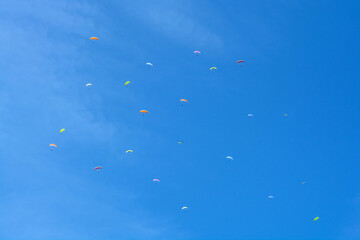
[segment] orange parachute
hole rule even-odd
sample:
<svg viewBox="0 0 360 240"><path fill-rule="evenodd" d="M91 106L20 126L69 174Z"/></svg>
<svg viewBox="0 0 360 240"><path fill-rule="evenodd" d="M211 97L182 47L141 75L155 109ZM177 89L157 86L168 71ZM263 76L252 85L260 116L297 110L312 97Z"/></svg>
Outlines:
<svg viewBox="0 0 360 240"><path fill-rule="evenodd" d="M49 146L57 147L57 145L55 144L49 144Z"/></svg>
<svg viewBox="0 0 360 240"><path fill-rule="evenodd" d="M188 100L184 99L180 99L181 102L187 102L188 104Z"/></svg>
<svg viewBox="0 0 360 240"><path fill-rule="evenodd" d="M148 111L146 110L140 110L140 113L148 113Z"/></svg>
<svg viewBox="0 0 360 240"><path fill-rule="evenodd" d="M96 37L91 37L90 40L100 40Z"/></svg>

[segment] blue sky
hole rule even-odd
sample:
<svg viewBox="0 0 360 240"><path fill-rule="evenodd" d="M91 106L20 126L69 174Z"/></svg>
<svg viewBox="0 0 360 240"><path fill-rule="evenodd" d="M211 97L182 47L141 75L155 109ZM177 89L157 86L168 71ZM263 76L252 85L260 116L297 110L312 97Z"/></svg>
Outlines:
<svg viewBox="0 0 360 240"><path fill-rule="evenodd" d="M204 1L81 1L77 0L47 1L20 1L2 1L0 9L2 20L0 76L0 154L1 158L0 219L0 239L15 240L170 239L208 240L223 239L286 239L347 240L360 239L359 112L359 6L359 1L308 0ZM99 175L92 170L97 165L105 168ZM54 142L60 147L52 152L47 146ZM190 102L182 107L178 101L183 97ZM95 44L89 41L92 35L100 38ZM146 69L145 62L153 62L154 68ZM246 60L242 67L234 63L240 59ZM139 112L143 108L150 113L143 117ZM151 181L158 177L162 182L156 185ZM189 206L188 212L181 212L181 206ZM61 128L67 128L64 135L57 134ZM134 154L126 155L126 149L134 149ZM230 163L225 159L229 155L235 159ZM200 56L193 55L194 50L202 51ZM316 224L311 220L317 216L321 217ZM208 71L211 66L216 66L218 71ZM84 87L87 82L94 84L91 88ZM127 88L122 85L127 81L131 81Z"/></svg>

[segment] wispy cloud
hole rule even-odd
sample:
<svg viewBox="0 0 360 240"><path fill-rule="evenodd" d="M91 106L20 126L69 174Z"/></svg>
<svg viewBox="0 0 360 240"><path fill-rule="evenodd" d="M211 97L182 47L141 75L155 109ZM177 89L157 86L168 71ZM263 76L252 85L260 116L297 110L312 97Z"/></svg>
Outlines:
<svg viewBox="0 0 360 240"><path fill-rule="evenodd" d="M84 66L89 62L86 58L88 53L83 52L83 45L89 46L88 37L103 28L95 22L104 17L101 12L102 6L93 7L82 1L62 1L58 2L32 1L32 4L9 2L1 8L1 14L7 18L7 24L3 25L1 44L2 59L0 65L2 70L0 106L1 124L5 128L0 132L2 164L6 169L2 168L1 182L7 183L6 190L2 191L1 203L3 210L1 214L1 239L97 239L109 233L124 237L131 235L135 238L151 239L160 236L168 230L160 224L167 220L144 214L136 201L136 193L112 184L106 187L98 186L102 191L119 194L109 200L98 201L92 191L81 190L85 184L94 184L75 175L73 171L66 171L66 158L57 162L50 162L43 151L39 150L46 147L60 128L65 127L74 133L69 141L95 144L102 141L111 143L114 139L114 131L128 131L104 120L101 110L94 111L102 100L98 93L93 93L93 99L84 98L84 80L87 76ZM128 207L119 207L119 203L123 203ZM51 133L42 129L53 129ZM13 151L21 146L21 151ZM128 209L140 209L135 212Z"/></svg>
<svg viewBox="0 0 360 240"><path fill-rule="evenodd" d="M211 26L205 24L195 17L198 11L195 2L165 1L125 1L122 5L123 8L127 10L130 16L134 16L145 25L167 38L177 42L177 43L195 46L211 45L215 47L222 47L222 39L216 32L211 29Z"/></svg>

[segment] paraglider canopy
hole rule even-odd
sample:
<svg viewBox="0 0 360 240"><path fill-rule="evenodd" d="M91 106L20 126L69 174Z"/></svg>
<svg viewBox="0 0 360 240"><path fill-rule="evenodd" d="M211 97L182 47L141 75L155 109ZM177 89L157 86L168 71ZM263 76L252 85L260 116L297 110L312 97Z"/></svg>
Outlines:
<svg viewBox="0 0 360 240"><path fill-rule="evenodd" d="M236 63L238 64L239 63L246 62L243 60L238 60Z"/></svg>
<svg viewBox="0 0 360 240"><path fill-rule="evenodd" d="M225 157L230 160L233 160L234 158L230 156Z"/></svg>
<svg viewBox="0 0 360 240"><path fill-rule="evenodd" d="M129 81L128 81L123 84L126 86L131 82Z"/></svg>
<svg viewBox="0 0 360 240"><path fill-rule="evenodd" d="M193 52L195 53L199 53L201 52L197 50L195 51Z"/></svg>
<svg viewBox="0 0 360 240"><path fill-rule="evenodd" d="M96 37L91 37L90 40L100 40Z"/></svg>
<svg viewBox="0 0 360 240"><path fill-rule="evenodd" d="M312 220L315 222L320 218L318 217L316 217Z"/></svg>
<svg viewBox="0 0 360 240"><path fill-rule="evenodd" d="M255 115L251 114L248 114L249 117L253 117Z"/></svg>
<svg viewBox="0 0 360 240"><path fill-rule="evenodd" d="M184 99L180 99L181 102L187 102L188 104L188 100Z"/></svg>
<svg viewBox="0 0 360 240"><path fill-rule="evenodd" d="M152 181L157 183L161 181L158 179L152 179L154 180Z"/></svg>
<svg viewBox="0 0 360 240"><path fill-rule="evenodd" d="M273 199L274 197L275 196L270 196L272 195L268 196L269 199Z"/></svg>
<svg viewBox="0 0 360 240"><path fill-rule="evenodd" d="M56 147L58 146L55 144L49 144L49 146Z"/></svg>
<svg viewBox="0 0 360 240"><path fill-rule="evenodd" d="M95 166L94 170L104 169L100 166L96 167Z"/></svg>
<svg viewBox="0 0 360 240"><path fill-rule="evenodd" d="M178 141L179 144L183 144L183 141Z"/></svg>
<svg viewBox="0 0 360 240"><path fill-rule="evenodd" d="M154 66L153 65L152 63L148 62L145 64L150 67Z"/></svg>
<svg viewBox="0 0 360 240"><path fill-rule="evenodd" d="M140 113L148 113L148 111L146 110L140 110Z"/></svg>
<svg viewBox="0 0 360 240"><path fill-rule="evenodd" d="M126 153L132 153L134 151L132 150L127 150Z"/></svg>
<svg viewBox="0 0 360 240"><path fill-rule="evenodd" d="M61 133L65 131L65 128L64 128L60 130L59 133Z"/></svg>
<svg viewBox="0 0 360 240"><path fill-rule="evenodd" d="M87 83L86 86L86 87L91 86L93 85L91 83Z"/></svg>
<svg viewBox="0 0 360 240"><path fill-rule="evenodd" d="M210 70L217 70L217 68L215 67L211 67Z"/></svg>
<svg viewBox="0 0 360 240"><path fill-rule="evenodd" d="M180 209L184 210L189 208L185 206Z"/></svg>

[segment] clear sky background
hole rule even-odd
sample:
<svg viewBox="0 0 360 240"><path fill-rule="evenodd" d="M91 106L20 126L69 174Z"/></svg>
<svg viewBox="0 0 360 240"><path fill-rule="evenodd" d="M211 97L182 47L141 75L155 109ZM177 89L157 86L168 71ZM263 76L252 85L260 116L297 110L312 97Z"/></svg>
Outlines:
<svg viewBox="0 0 360 240"><path fill-rule="evenodd" d="M349 240L360 239L359 110L360 2L334 0L176 1L172 0L82 1L77 0L41 1L8 1L1 2L0 74L0 239L5 240L148 240L156 239L181 240L254 239L277 240ZM58 149L50 152L49 143L57 143ZM180 105L179 98L187 98L190 104ZM235 63L239 58L247 61L242 67ZM150 111L144 118L139 112L142 108ZM89 39L93 35L101 39L93 44ZM98 174L92 169L97 166L105 168ZM153 62L154 68L147 69L145 62ZM134 154L125 155L126 149L134 149ZM200 50L202 55L194 56L193 50ZM181 206L189 206L188 211L182 213ZM235 158L230 163L225 159L229 155ZM152 181L155 177L162 181L156 185ZM218 71L209 71L212 66L218 67ZM66 127L63 136L57 132ZM89 82L93 84L89 89L84 86ZM131 81L127 88L122 84ZM312 222L319 215L318 223Z"/></svg>

